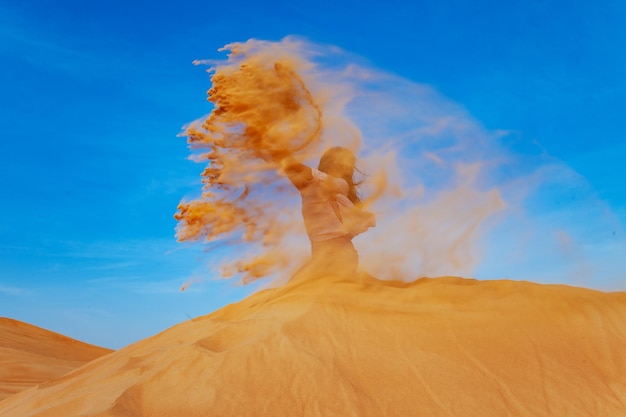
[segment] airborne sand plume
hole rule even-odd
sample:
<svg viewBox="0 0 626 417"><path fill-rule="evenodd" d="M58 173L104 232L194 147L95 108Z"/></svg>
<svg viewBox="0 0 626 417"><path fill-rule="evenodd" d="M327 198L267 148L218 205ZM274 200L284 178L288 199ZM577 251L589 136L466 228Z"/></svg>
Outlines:
<svg viewBox="0 0 626 417"><path fill-rule="evenodd" d="M264 245L266 250L250 259L242 259L233 266L237 272L245 272L245 279L257 278L286 267L285 252L276 251L290 227L289 221L293 219L288 210L281 210L282 188L276 164L267 162L271 152L280 151L291 153L313 150L321 139L322 111L300 75L310 64L293 52L270 43L250 42L244 44L234 44L224 47L231 51L229 61L217 67L211 79L213 84L209 92L209 99L215 106L211 114L200 126L193 124L185 131L192 149L207 149L206 153L198 155L197 159L210 161L202 174L203 190L201 198L188 202L182 202L175 217L181 222L178 232L179 240L230 238Z"/></svg>
<svg viewBox="0 0 626 417"><path fill-rule="evenodd" d="M362 191L367 209L376 213L377 227L354 239L364 269L378 278L412 280L419 276L458 275L485 278L512 277L590 285L596 277L613 283L611 289L624 275L613 259L620 247L609 247L600 234L612 230L623 236L623 229L608 207L573 169L519 132L486 130L461 107L429 87L374 68L362 59L333 46L320 45L291 37L275 42L253 40L228 45L222 50L231 52L226 60L197 61L210 66L212 113L188 125L184 132L193 151L191 159L206 164L201 195L187 195L177 212L179 240L206 240L209 248L227 244L236 250L226 251L218 272L225 276L240 275L245 283L267 275L287 279L305 262L310 252L301 218L299 197L277 166L266 157L269 151L279 149L290 151L300 161L314 167L325 149L339 145L353 150L359 158L357 165L365 173ZM547 205L556 211L545 212Z"/></svg>
<svg viewBox="0 0 626 417"><path fill-rule="evenodd" d="M413 114L407 120L417 120L421 125L418 132L407 130L404 138L372 135L365 138L351 117L364 118L357 113L381 115L367 118L374 125L384 126L386 112L404 113L417 103L406 104L408 108L393 108L401 104L376 91L381 75L353 65L335 67L314 62L324 52L314 45L288 37L280 42L251 41L227 45L224 49L231 52L227 61L212 62L212 86L208 93L214 108L208 118L190 124L185 132L196 161L209 163L202 174L203 189L199 198L181 202L177 215L179 240L221 241L248 248L245 256L222 268L222 275L243 274L244 282L281 272L289 275L305 261L308 252L300 237L304 235L296 195L269 155L277 151L291 154L314 167L322 151L331 146L341 145L363 154L359 162L366 173L364 205L375 209L383 230L369 240L363 237L359 243L367 269L382 277L404 276L410 279L426 273L469 272L479 259L475 249L485 220L506 206L495 187L478 187L488 157L463 146L453 131L447 138L436 135L449 130L455 121ZM424 162L423 157L442 171L416 184L407 181L396 166ZM408 141L430 141L429 135L437 136L426 152L402 162L396 155ZM429 170L433 167L415 165L411 170Z"/></svg>

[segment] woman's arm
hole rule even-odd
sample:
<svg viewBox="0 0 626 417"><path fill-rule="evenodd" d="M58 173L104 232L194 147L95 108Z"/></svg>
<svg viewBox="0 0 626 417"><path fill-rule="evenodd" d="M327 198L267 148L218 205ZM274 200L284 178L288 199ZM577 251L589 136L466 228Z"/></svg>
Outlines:
<svg viewBox="0 0 626 417"><path fill-rule="evenodd" d="M281 159L280 163L283 170L286 174L295 187L300 190L306 186L313 179L312 172L311 168L303 164L290 155Z"/></svg>
<svg viewBox="0 0 626 417"><path fill-rule="evenodd" d="M306 186L313 178L311 168L303 164L297 160L287 152L274 152L271 156L274 161L280 165L282 169L295 187L300 190Z"/></svg>

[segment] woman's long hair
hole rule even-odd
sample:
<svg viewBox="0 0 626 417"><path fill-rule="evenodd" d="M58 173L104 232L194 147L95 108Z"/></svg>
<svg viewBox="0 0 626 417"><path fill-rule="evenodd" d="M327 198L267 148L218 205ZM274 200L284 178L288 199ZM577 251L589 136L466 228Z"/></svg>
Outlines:
<svg viewBox="0 0 626 417"><path fill-rule="evenodd" d="M364 175L356 166L356 158L352 152L348 149L343 147L333 147L324 152L320 160L318 167L319 171L329 174L329 171L333 171L332 167L339 164L350 167L350 170L340 177L346 181L349 187L347 196L352 203L356 205L361 202L357 187L363 182L355 180L356 174Z"/></svg>

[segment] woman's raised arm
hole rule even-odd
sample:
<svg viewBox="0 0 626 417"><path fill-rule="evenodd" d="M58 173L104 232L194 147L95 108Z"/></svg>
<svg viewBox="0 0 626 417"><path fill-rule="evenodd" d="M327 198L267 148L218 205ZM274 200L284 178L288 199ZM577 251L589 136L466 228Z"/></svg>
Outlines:
<svg viewBox="0 0 626 417"><path fill-rule="evenodd" d="M290 155L284 155L282 156L277 156L273 159L277 162L279 162L281 167L294 186L299 190L305 187L313 178L311 168L303 164Z"/></svg>

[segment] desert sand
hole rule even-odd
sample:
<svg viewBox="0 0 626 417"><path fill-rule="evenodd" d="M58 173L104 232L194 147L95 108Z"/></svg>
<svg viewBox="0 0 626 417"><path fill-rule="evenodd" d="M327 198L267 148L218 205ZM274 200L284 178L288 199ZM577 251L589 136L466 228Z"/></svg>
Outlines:
<svg viewBox="0 0 626 417"><path fill-rule="evenodd" d="M262 291L213 313L183 323L96 360L56 380L28 389L0 402L0 417L75 417L183 416L187 417L242 416L534 416L626 416L626 292L606 293L581 288L504 280L488 281L454 278L420 279L412 283L386 282L364 276L357 282L328 277L291 283L279 288Z"/></svg>
<svg viewBox="0 0 626 417"><path fill-rule="evenodd" d="M27 388L61 376L96 358L112 352L111 350L84 343L50 331L19 321L0 317L0 400Z"/></svg>

